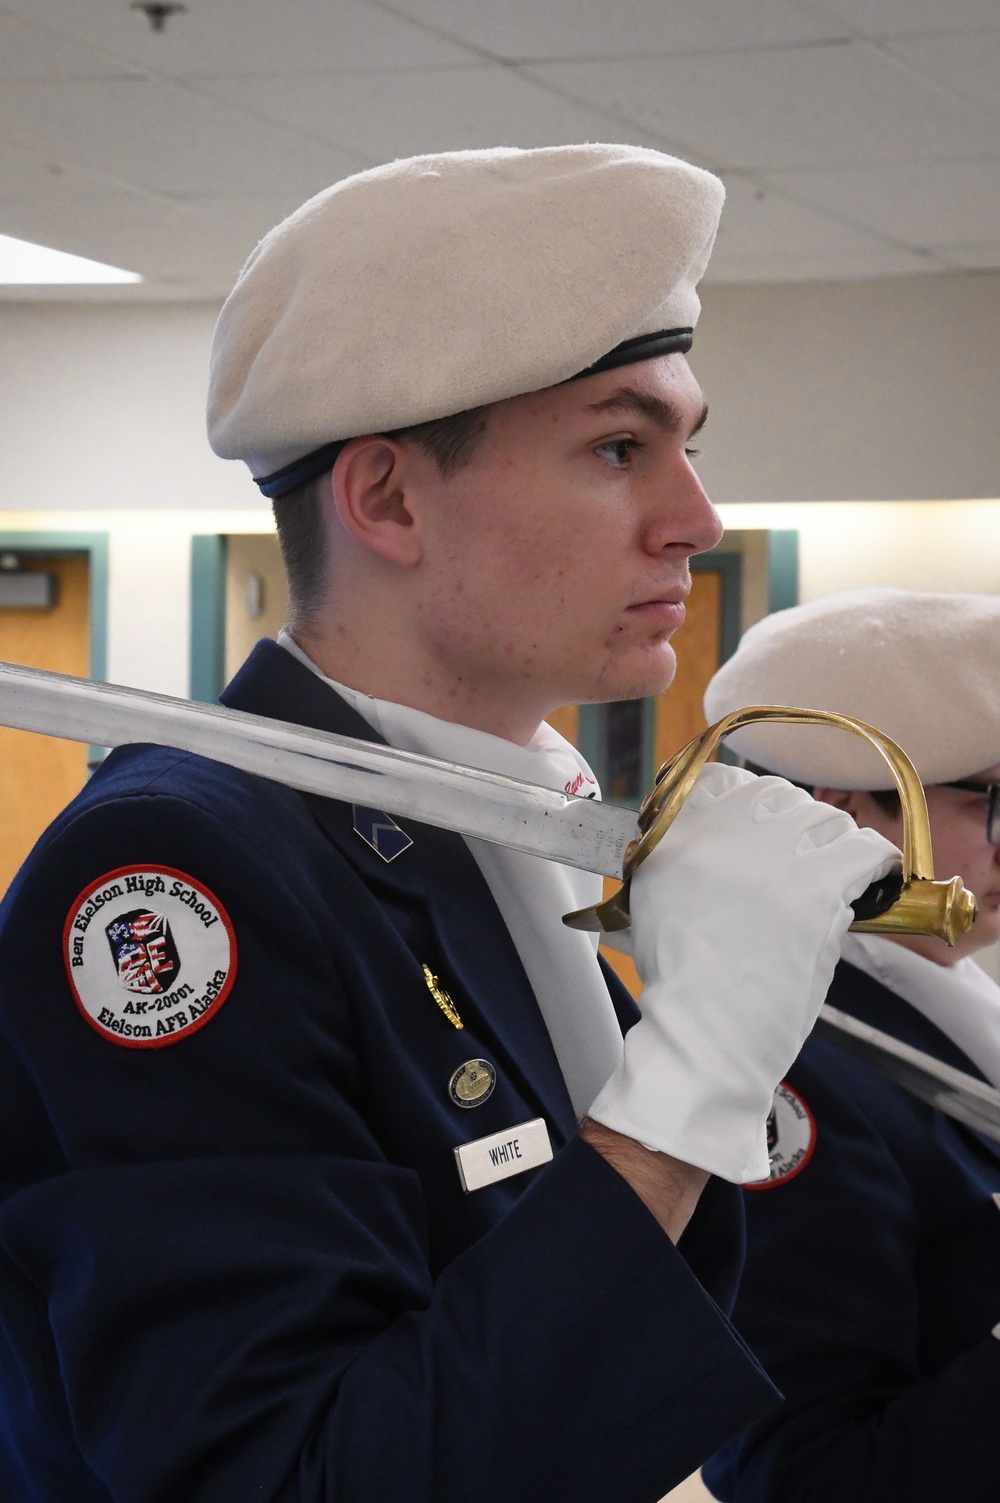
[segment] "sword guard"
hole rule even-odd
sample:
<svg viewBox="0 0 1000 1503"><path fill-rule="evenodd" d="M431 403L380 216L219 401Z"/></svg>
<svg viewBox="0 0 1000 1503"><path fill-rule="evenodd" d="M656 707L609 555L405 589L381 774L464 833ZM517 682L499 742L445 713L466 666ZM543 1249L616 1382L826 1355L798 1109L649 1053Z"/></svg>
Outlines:
<svg viewBox="0 0 1000 1503"><path fill-rule="evenodd" d="M630 927L629 893L632 874L665 835L689 795L701 771L727 735L745 725L765 721L834 726L862 737L879 753L891 771L900 797L903 820L903 859L901 872L872 884L855 903L852 930L870 933L934 935L951 946L970 928L977 915L976 899L959 877L935 882L930 828L924 792L914 766L903 750L884 733L854 718L834 712L779 706L753 706L732 712L692 740L661 766L638 814L639 838L626 850L621 887L603 902L564 916L563 923L574 929L612 933Z"/></svg>

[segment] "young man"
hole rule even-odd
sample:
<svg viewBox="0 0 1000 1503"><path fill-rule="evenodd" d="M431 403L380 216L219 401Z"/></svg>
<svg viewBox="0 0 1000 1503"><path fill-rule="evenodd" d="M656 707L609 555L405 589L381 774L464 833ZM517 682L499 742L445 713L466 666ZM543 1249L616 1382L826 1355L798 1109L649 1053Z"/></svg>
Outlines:
<svg viewBox="0 0 1000 1503"><path fill-rule="evenodd" d="M742 1246L736 1181L765 1172L764 1127L774 1087L813 1023L857 895L899 858L892 845L785 784L724 770L707 779L633 889L637 951L648 982L643 1019L598 963L593 938L564 928L560 916L599 897L600 879L278 786L184 754L132 747L114 755L40 843L6 900L0 943L4 1196L1 1212L5 1498L204 1503L495 1500L654 1500L774 1401L772 1388L726 1320ZM592 146L428 157L364 173L316 197L257 247L221 315L213 355L209 434L219 453L245 459L275 507L293 589L291 632L258 646L223 698L239 708L597 794L589 768L542 720L557 704L653 693L669 681L692 553L715 544L720 530L686 449L705 412L685 357L723 194L714 177L652 151ZM483 1140L477 1178L459 1177L455 1148ZM759 871L753 891L732 870L734 857Z"/></svg>
<svg viewBox="0 0 1000 1503"><path fill-rule="evenodd" d="M775 1096L771 1177L747 1193L748 1261L735 1321L784 1393L786 1402L705 1470L718 1497L743 1503L829 1503L877 1497L885 1503L926 1503L957 1495L969 1503L992 1503L1000 1494L1000 1145L947 1117L827 1039L812 1038ZM979 921L951 950L936 938L850 934L829 995L831 1005L1000 1089L1000 989L970 956L1000 938L1000 597L867 589L838 594L777 614L751 630L709 687L705 705L710 718L759 699L846 712L881 727L908 749L925 784L937 873L960 873L979 900ZM815 796L901 843L900 805L886 769L850 734L775 726L731 738L751 760L811 786Z"/></svg>

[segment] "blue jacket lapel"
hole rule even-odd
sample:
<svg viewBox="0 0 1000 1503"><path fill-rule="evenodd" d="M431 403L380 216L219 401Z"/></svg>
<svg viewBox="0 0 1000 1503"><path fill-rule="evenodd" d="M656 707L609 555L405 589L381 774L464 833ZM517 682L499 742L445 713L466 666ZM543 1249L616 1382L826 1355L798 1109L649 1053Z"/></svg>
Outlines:
<svg viewBox="0 0 1000 1503"><path fill-rule="evenodd" d="M337 801L303 795L321 828L374 894L392 906L404 935L409 922L416 945L422 913L427 915L443 961L446 983L456 985L466 1007L476 1014L476 1031L488 1040L525 1093L565 1142L575 1131L575 1117L549 1036L514 944L478 867L462 837L399 817L396 822L414 844L387 863L356 831L353 807ZM271 640L260 641L220 699L230 707L368 741L382 740L354 710L307 668Z"/></svg>

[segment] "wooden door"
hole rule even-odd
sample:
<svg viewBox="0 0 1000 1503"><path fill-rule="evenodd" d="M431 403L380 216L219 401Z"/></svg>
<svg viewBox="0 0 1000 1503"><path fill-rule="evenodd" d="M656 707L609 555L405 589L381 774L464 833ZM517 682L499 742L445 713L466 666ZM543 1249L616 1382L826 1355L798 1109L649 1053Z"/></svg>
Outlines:
<svg viewBox="0 0 1000 1503"><path fill-rule="evenodd" d="M225 629L225 680L230 680L261 637L268 636L275 638L287 618L287 588L277 536L270 534L230 534L226 540Z"/></svg>
<svg viewBox="0 0 1000 1503"><path fill-rule="evenodd" d="M671 638L677 657L677 669L673 683L656 698L654 729L654 770L707 726L703 710L703 698L709 682L720 665L722 609L722 574L708 569L692 572L692 590L687 602L686 622Z"/></svg>
<svg viewBox="0 0 1000 1503"><path fill-rule="evenodd" d="M0 727L0 896L4 891L43 830L83 786L87 773L87 747L82 744ZM27 565L57 575L56 605L50 609L0 609L0 659L84 677L89 673L89 567L86 555L32 560Z"/></svg>

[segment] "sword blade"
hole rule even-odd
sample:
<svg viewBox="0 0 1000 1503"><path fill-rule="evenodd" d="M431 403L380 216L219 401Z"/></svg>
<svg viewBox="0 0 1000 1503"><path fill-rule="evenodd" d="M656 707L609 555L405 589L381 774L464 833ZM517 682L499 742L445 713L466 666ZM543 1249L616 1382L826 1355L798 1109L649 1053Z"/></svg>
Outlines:
<svg viewBox="0 0 1000 1503"><path fill-rule="evenodd" d="M825 1003L814 1031L871 1064L881 1072L920 1099L993 1140L1000 1142L1000 1093L989 1085Z"/></svg>
<svg viewBox="0 0 1000 1503"><path fill-rule="evenodd" d="M200 755L303 791L386 812L608 876L621 877L625 848L636 834L636 812L474 768L229 709L0 662L0 725L110 748L138 742L171 747Z"/></svg>

